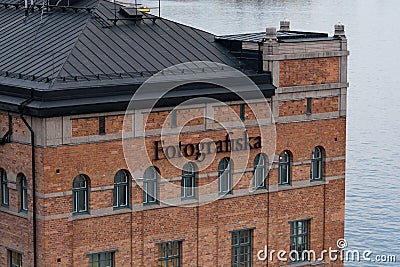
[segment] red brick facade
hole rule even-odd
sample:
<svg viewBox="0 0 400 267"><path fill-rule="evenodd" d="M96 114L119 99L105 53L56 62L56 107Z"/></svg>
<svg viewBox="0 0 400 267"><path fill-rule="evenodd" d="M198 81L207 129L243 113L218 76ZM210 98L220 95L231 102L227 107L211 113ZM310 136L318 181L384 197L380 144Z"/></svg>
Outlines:
<svg viewBox="0 0 400 267"><path fill-rule="evenodd" d="M301 59L285 60L280 63L280 79L282 87L294 86L303 85L309 85L327 83L334 83L339 81L339 57L328 57L330 58L306 59Z"/></svg>
<svg viewBox="0 0 400 267"><path fill-rule="evenodd" d="M152 267L158 266L158 243L173 240L182 240L182 266L222 267L231 265L231 231L253 228L252 254L253 266L266 266L266 262L257 260L257 252L266 246L270 249L290 251L290 221L310 218L310 248L318 252L331 247L336 249L336 240L344 236L345 163L346 145L346 118L339 113L343 94L333 93L326 89L313 89L313 93L303 94L285 93L285 87L319 85L340 82L340 56L283 60L279 61L279 89L284 88L271 99L276 122L276 148L271 169L268 174L268 188L249 193L251 185L253 161L259 150L250 150L250 159L243 177L233 188L233 194L207 204L198 206L188 205L183 200L180 207L171 207L162 204L149 207L143 205L143 191L134 178L130 186L130 208L113 210L113 195L114 175L121 169L129 169L125 159L121 136L124 114L105 114L105 139L84 139L91 137L97 138L99 134L99 116L63 118L72 124L67 135L71 137L56 145L39 145L35 148L36 156L37 235L38 263L40 267L89 266L88 254L106 251L115 251L115 266ZM10 207L0 207L0 266L9 266L8 248L23 252L23 266L33 266L31 149L28 132L16 114L12 114L14 118L14 131L13 142L0 147L0 167L7 173L10 196ZM225 138L226 131L206 128L205 109L197 108L177 111L177 127L185 126L202 127L206 129L182 133L179 138L185 143L195 143L207 138L218 140ZM72 215L72 180L79 174L85 174L89 179L89 214ZM289 150L293 156L291 166L292 181L290 185L278 187L278 155L285 150ZM318 146L324 149L324 164L323 181L310 182L311 151ZM219 153L207 169L199 171L198 185L205 185L217 180L218 162L230 153ZM29 200L28 214L19 212L19 186L16 178L19 173L25 173L28 182ZM170 127L169 109L149 113L146 129L157 131L161 126ZM182 171L174 167L165 159L153 161L163 177L170 179L179 187ZM180 198L179 191L170 191L160 185L160 198ZM153 143L161 138L157 134L146 137L145 143L149 147L150 157L154 159ZM8 115L0 112L0 129L2 134L8 129ZM215 121L224 121L224 108L218 108L214 111ZM312 113L309 118L300 117L306 114L306 98L311 98ZM131 149L141 146L143 136L131 140ZM249 136L259 134L259 126L247 126ZM245 121L254 120L254 114L245 106ZM215 184L204 189L203 193L217 193L218 189ZM233 103L230 107L240 116L240 105ZM275 258L268 266L285 265ZM139 164L146 155L136 154L135 159ZM279 121L285 117L290 117L288 121Z"/></svg>

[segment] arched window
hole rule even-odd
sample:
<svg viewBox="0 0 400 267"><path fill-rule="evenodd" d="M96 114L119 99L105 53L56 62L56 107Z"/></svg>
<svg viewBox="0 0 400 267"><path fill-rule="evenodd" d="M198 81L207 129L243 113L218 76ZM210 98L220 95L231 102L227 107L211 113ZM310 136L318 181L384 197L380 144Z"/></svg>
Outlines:
<svg viewBox="0 0 400 267"><path fill-rule="evenodd" d="M195 197L195 190L196 186L195 182L196 176L196 168L194 164L195 163L188 162L190 163L185 164L182 171L181 190L181 197L184 198L191 198Z"/></svg>
<svg viewBox="0 0 400 267"><path fill-rule="evenodd" d="M222 194L231 194L232 192L232 171L233 173L232 161L230 158L226 157L219 162L218 169L218 179L219 193Z"/></svg>
<svg viewBox="0 0 400 267"><path fill-rule="evenodd" d="M313 151L312 151L311 170L311 180L313 181L318 180L322 180L323 174L323 152L321 148L322 147L315 147Z"/></svg>
<svg viewBox="0 0 400 267"><path fill-rule="evenodd" d="M88 177L84 175L80 174L81 175L76 176L73 182L73 212L76 213L84 213L88 212L89 202L88 196L89 182Z"/></svg>
<svg viewBox="0 0 400 267"><path fill-rule="evenodd" d="M153 165L145 170L143 180L144 191L143 202L145 204L157 204L158 202L158 186L159 172Z"/></svg>
<svg viewBox="0 0 400 267"><path fill-rule="evenodd" d="M7 175L4 169L0 169L1 183L1 205L4 206L8 207L9 205L9 190L8 186Z"/></svg>
<svg viewBox="0 0 400 267"><path fill-rule="evenodd" d="M113 204L114 208L119 208L128 207L129 205L129 195L130 197L129 190L129 185L130 177L129 173L125 170L121 170L116 173L114 180L113 200Z"/></svg>
<svg viewBox="0 0 400 267"><path fill-rule="evenodd" d="M20 211L23 212L27 212L28 210L28 191L27 182L26 178L24 174L20 174L18 175L19 179L19 187L20 195Z"/></svg>
<svg viewBox="0 0 400 267"><path fill-rule="evenodd" d="M279 157L279 170L278 168L279 184L282 185L286 185L290 184L291 180L291 153L288 151L286 150L282 152Z"/></svg>
<svg viewBox="0 0 400 267"><path fill-rule="evenodd" d="M263 154L259 154L255 157L254 161L253 178L252 182L252 186L253 190L262 189L266 188L266 184L265 180L267 175L267 157Z"/></svg>

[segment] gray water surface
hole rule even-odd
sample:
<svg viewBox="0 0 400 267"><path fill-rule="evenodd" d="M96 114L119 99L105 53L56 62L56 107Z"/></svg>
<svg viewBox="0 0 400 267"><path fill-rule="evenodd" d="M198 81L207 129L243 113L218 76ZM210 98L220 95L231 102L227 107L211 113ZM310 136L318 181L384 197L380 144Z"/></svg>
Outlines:
<svg viewBox="0 0 400 267"><path fill-rule="evenodd" d="M350 83L348 102L346 208L346 238L349 244L349 249L370 249L374 254L397 255L397 263L385 264L379 263L347 263L346 266L400 266L400 180L399 176L400 150L399 136L400 130L400 72L400 24L398 18L400 14L400 0L255 0L251 1L229 0L162 0L161 16L219 35L227 34L264 31L267 26L279 27L279 21L286 18L290 20L292 29L327 32L332 35L334 24L340 22L345 24L350 50L348 79ZM158 0L143 0L143 4L157 6Z"/></svg>

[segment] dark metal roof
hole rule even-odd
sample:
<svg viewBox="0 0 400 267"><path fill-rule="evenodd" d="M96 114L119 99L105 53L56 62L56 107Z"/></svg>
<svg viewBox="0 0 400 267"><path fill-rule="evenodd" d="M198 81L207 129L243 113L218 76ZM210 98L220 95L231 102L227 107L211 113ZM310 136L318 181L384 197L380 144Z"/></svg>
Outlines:
<svg viewBox="0 0 400 267"><path fill-rule="evenodd" d="M222 63L243 71L247 74L267 85L264 89L273 91L266 95L272 95L274 88L268 73L257 74L253 65L242 62L223 45L215 41L215 35L162 18L143 13L141 20L132 20L118 10L123 7L104 0L74 0L72 6L66 6L66 0L62 0L57 7L51 5L45 9L39 4L35 5L32 12L25 16L24 2L19 0L0 0L0 109L18 111L17 106L33 95L35 99L27 105L26 110L37 116L52 116L88 112L99 112L122 109L121 102L126 104L132 94L132 88L136 88L149 77L163 69L177 64L198 61L206 61Z"/></svg>
<svg viewBox="0 0 400 267"><path fill-rule="evenodd" d="M112 21L115 17L114 4L106 1L100 0L97 7L93 9L93 1L89 0L88 5L89 9L66 9L53 7L51 13L42 17L42 12L37 10L25 17L23 8L16 8L0 6L0 75L10 77L50 83L49 88L54 87L54 81L59 82L120 78L120 76L133 77L138 74L148 76L165 68L180 63L195 61L210 61L222 63L235 67L240 67L240 62L230 55L226 49L214 42L214 35L165 19L159 19L149 14L144 17L156 19L143 20L137 23L131 20L124 20L124 16L118 13L116 15L119 20L114 27Z"/></svg>
<svg viewBox="0 0 400 267"><path fill-rule="evenodd" d="M330 40L333 38L329 38L327 33L306 32L298 31L277 31L277 37L279 42L285 42L290 40L295 41L307 41L326 40ZM238 34L219 36L216 37L217 40L225 40L231 41L250 42L259 43L265 41L266 33L264 32L259 32L257 33L252 33Z"/></svg>

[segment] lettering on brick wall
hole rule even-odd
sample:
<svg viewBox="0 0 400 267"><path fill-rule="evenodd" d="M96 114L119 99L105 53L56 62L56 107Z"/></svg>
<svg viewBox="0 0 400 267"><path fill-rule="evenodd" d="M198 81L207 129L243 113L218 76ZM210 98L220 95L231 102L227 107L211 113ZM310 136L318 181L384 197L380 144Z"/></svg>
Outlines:
<svg viewBox="0 0 400 267"><path fill-rule="evenodd" d="M167 146L163 148L164 141L155 141L154 143L155 155L154 160L166 159L170 159L180 157L190 157L195 156L195 160L199 161L199 162L203 161L208 154L226 153L227 152L239 151L251 149L258 149L262 147L261 142L261 136L252 137L248 137L247 133L244 133L242 137L235 139L230 139L228 134L226 135L224 140L213 141L205 142L201 142L193 144L192 143L184 144L180 141L176 146Z"/></svg>

